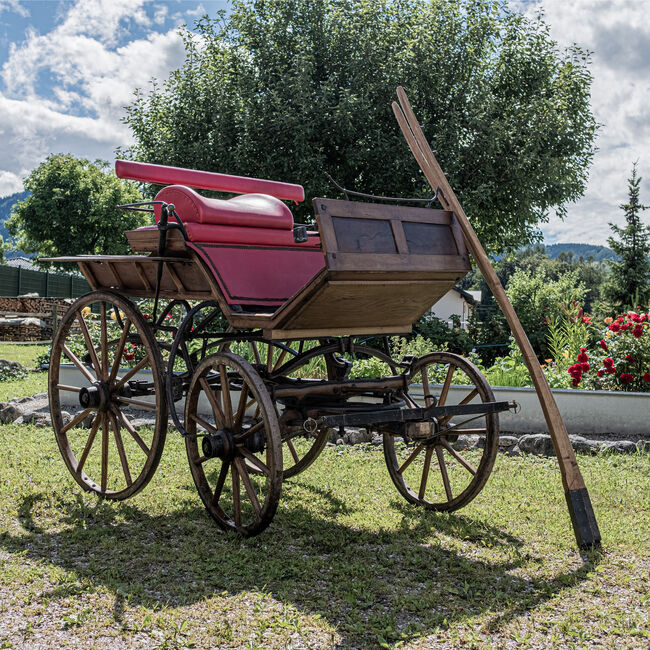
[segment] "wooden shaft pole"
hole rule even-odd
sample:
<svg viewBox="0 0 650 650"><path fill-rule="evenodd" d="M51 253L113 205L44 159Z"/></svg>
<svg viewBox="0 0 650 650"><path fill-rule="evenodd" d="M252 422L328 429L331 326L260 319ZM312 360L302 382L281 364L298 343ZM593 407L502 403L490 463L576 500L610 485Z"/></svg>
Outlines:
<svg viewBox="0 0 650 650"><path fill-rule="evenodd" d="M432 188L438 192L438 199L444 208L454 212L460 224L468 248L504 314L521 352L534 384L554 446L558 461L571 518L578 545L584 549L600 544L600 535L590 499L562 418L550 388L527 336L483 247L437 161L416 119L404 90L400 86L397 90L399 104L393 102L392 107L401 129L412 152Z"/></svg>

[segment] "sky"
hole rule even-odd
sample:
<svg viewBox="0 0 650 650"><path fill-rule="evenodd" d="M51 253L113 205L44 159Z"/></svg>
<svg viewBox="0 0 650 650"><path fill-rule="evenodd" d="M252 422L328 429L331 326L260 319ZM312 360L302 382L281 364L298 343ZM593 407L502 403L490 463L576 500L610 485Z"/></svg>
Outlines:
<svg viewBox="0 0 650 650"><path fill-rule="evenodd" d="M135 88L148 88L151 78L163 79L182 64L184 52L178 28L185 23L191 28L198 17L227 8L227 0L0 0L0 197L22 190L22 179L51 153L68 152L80 157L113 160L116 147L131 144L131 133L120 120ZM510 6L530 15L542 10L553 37L561 48L576 43L592 52L592 110L601 127L585 197L570 205L564 222L552 215L548 224L541 224L546 244L566 242L604 244L611 233L608 222L623 224L624 220L619 205L627 199L627 180L635 160L644 179L640 200L650 203L650 23L647 19L650 0L516 0Z"/></svg>

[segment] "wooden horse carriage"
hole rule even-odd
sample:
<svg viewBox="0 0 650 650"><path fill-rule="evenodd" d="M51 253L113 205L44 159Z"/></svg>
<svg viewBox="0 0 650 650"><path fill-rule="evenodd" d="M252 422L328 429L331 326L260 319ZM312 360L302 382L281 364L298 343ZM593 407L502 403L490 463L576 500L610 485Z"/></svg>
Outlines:
<svg viewBox="0 0 650 650"><path fill-rule="evenodd" d="M108 499L126 499L143 489L156 471L164 446L169 417L184 438L192 477L206 509L222 528L253 536L269 526L278 505L283 481L306 469L325 447L332 428L363 427L382 435L387 470L398 491L410 502L436 510L457 510L481 491L493 467L498 445L498 414L513 405L496 401L486 380L472 363L457 355L442 352L394 360L375 338L410 332L413 323L470 270L466 241L456 210L314 198L315 227L296 226L285 201L304 201L303 187L297 185L118 160L115 170L120 177L164 185L153 202L122 207L153 212L156 224L125 233L135 255L56 258L56 262L76 262L94 291L73 303L55 334L50 362L49 391L52 420L59 448L70 472L81 487ZM460 432L484 435L482 450L465 453L454 446ZM61 413L71 397L78 400L81 411L68 422ZM235 193L229 200L206 198L191 188ZM137 427L137 414L148 411L150 427ZM66 367L72 364L80 381L66 381ZM146 313L128 298L148 299Z"/></svg>

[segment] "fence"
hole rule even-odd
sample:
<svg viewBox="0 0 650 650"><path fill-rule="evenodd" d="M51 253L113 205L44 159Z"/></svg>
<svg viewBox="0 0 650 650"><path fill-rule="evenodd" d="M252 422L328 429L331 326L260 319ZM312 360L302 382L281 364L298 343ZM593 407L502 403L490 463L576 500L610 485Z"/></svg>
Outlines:
<svg viewBox="0 0 650 650"><path fill-rule="evenodd" d="M37 293L40 297L76 298L91 291L90 286L83 277L53 273L46 271L35 271L21 268L2 265L0 269L0 296L10 297L23 295L29 293Z"/></svg>

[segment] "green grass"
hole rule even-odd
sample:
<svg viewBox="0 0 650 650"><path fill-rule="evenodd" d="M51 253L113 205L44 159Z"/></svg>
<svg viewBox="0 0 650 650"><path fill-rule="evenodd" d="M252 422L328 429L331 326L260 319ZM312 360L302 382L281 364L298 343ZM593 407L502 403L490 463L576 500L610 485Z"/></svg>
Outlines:
<svg viewBox="0 0 650 650"><path fill-rule="evenodd" d="M15 397L21 398L35 394L47 392L47 372L41 371L33 371L23 379L0 381L0 401L6 401ZM0 343L0 359L17 361L30 370L34 370L37 356L48 351L49 345L19 345L8 343Z"/></svg>
<svg viewBox="0 0 650 650"><path fill-rule="evenodd" d="M649 642L650 576L650 455L579 457L604 540L602 552L577 553L555 460L535 457L499 458L486 488L471 505L454 514L437 514L412 507L401 499L388 477L381 449L368 446L328 448L311 468L284 484L282 499L274 521L262 535L246 541L221 533L204 511L190 477L182 442L171 433L159 470L143 493L126 502L102 502L82 491L68 474L51 434L29 426L0 426L0 647L62 646L291 648L295 647L525 647L645 647Z"/></svg>
<svg viewBox="0 0 650 650"><path fill-rule="evenodd" d="M20 363L27 368L34 368L36 363L36 358L41 354L49 350L49 346L38 344L22 344L20 345L8 343L0 343L0 359L16 361Z"/></svg>

